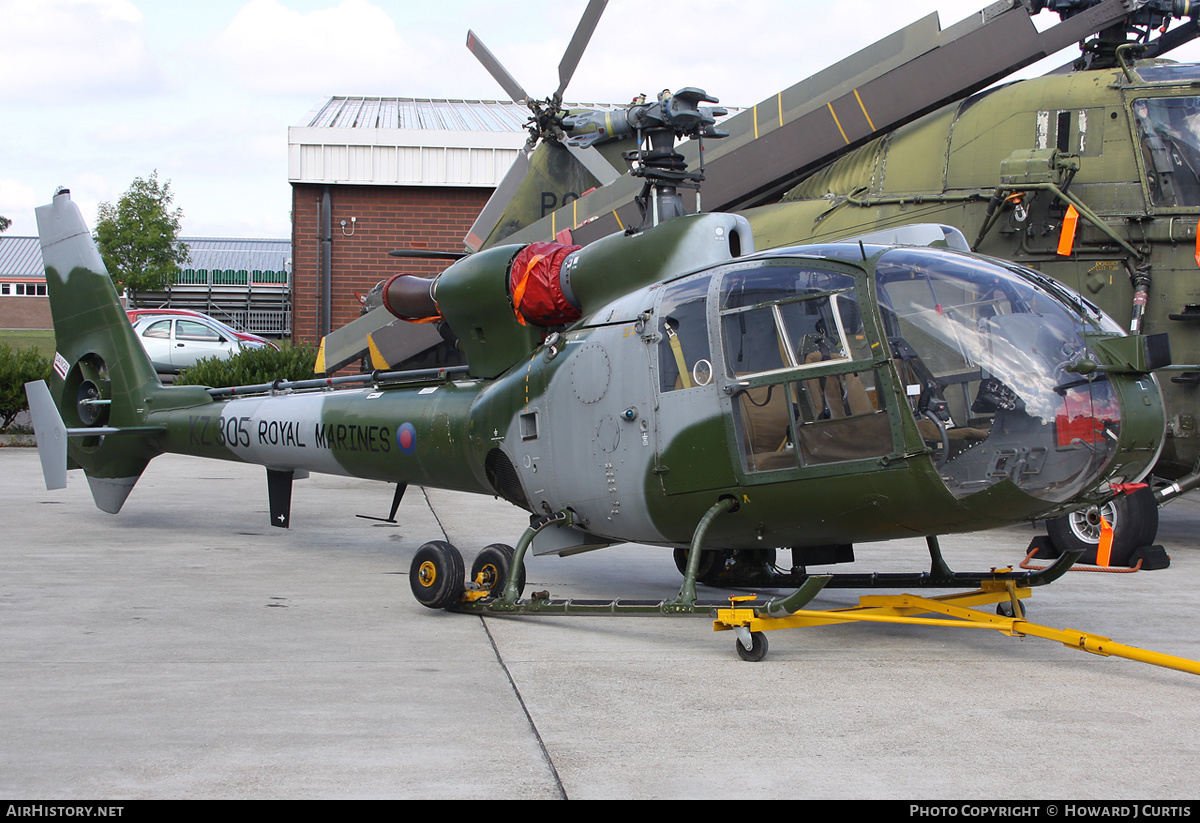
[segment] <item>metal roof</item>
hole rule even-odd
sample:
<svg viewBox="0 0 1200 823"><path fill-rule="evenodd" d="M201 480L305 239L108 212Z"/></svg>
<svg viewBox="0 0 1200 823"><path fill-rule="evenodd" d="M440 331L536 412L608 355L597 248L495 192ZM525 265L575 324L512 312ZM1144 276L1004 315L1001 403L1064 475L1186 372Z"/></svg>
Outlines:
<svg viewBox="0 0 1200 823"><path fill-rule="evenodd" d="M189 262L181 268L201 270L291 271L292 245L290 240L249 239L179 238L189 246Z"/></svg>
<svg viewBox="0 0 1200 823"><path fill-rule="evenodd" d="M13 278L43 278L44 268L39 241L37 237L0 236L0 277Z"/></svg>
<svg viewBox="0 0 1200 823"><path fill-rule="evenodd" d="M530 113L526 105L504 100L482 100L347 96L326 97L298 125L289 127L289 182L311 184L354 184L400 186L497 187L526 143ZM625 105L585 103L562 103L569 110L614 111Z"/></svg>
<svg viewBox="0 0 1200 823"><path fill-rule="evenodd" d="M290 240L222 238L180 238L180 242L189 245L189 260L182 269L206 270L291 271L292 246ZM44 267L38 237L0 237L0 278L44 278Z"/></svg>
<svg viewBox="0 0 1200 823"><path fill-rule="evenodd" d="M503 100L471 100L422 98L333 96L311 110L297 128L345 128L423 130L466 132L524 132L531 112L525 105ZM611 110L619 107L610 104L564 103L566 109Z"/></svg>

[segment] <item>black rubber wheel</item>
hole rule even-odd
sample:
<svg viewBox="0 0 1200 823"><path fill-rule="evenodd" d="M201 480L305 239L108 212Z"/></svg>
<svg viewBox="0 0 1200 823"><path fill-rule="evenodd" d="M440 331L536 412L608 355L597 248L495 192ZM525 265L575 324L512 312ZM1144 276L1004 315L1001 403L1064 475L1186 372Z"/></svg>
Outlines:
<svg viewBox="0 0 1200 823"><path fill-rule="evenodd" d="M1152 489L1148 487L1121 498L1125 501L1132 519L1141 524L1141 535L1134 548L1139 548L1155 544L1159 525L1159 507Z"/></svg>
<svg viewBox="0 0 1200 823"><path fill-rule="evenodd" d="M997 615L1008 618L1016 617L1011 601L997 603L996 610ZM1028 616L1028 608L1025 604L1021 604L1022 617Z"/></svg>
<svg viewBox="0 0 1200 823"><path fill-rule="evenodd" d="M755 586L769 585L766 581L776 564L777 553L774 548L762 549L732 550L702 550L697 573L697 582L714 587L723 587L744 585ZM680 573L685 574L690 549L674 549L673 558Z"/></svg>
<svg viewBox="0 0 1200 823"><path fill-rule="evenodd" d="M740 639L735 640L735 647L738 655L742 660L752 662L760 662L766 657L769 646L766 636L763 632L751 632L751 641L752 644L750 649L746 649L743 645Z"/></svg>
<svg viewBox="0 0 1200 823"><path fill-rule="evenodd" d="M464 563L460 552L450 543L443 541L431 541L420 547L414 556L410 569L410 586L417 601L428 608L443 609L459 601L464 591Z"/></svg>
<svg viewBox="0 0 1200 823"><path fill-rule="evenodd" d="M1110 561L1111 565L1127 565L1135 549L1153 544L1158 528L1158 509L1152 490L1146 487L1132 494L1119 496L1098 509L1087 509L1047 521L1047 532L1056 549L1062 552L1080 549L1084 551L1079 563L1095 564L1101 529L1100 516L1108 520L1114 531Z"/></svg>
<svg viewBox="0 0 1200 823"><path fill-rule="evenodd" d="M697 573L697 582L708 583L725 568L726 552L719 550L702 550ZM673 559L679 573L686 576L686 571L690 549L678 548L673 551Z"/></svg>
<svg viewBox="0 0 1200 823"><path fill-rule="evenodd" d="M496 543L489 545L480 551L472 565L470 579L487 587L490 596L496 598L501 597L516 555L515 549L505 544ZM522 562L517 582L517 596L520 597L524 590L526 582L526 569Z"/></svg>

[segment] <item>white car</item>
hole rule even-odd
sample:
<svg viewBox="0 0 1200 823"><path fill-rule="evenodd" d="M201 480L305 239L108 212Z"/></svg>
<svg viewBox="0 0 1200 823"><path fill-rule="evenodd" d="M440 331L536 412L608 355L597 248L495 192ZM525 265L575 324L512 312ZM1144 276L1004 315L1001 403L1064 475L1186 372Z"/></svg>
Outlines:
<svg viewBox="0 0 1200 823"><path fill-rule="evenodd" d="M240 339L227 327L211 318L167 315L151 315L140 317L134 324L134 331L158 372L164 374L174 374L194 365L203 357L228 357L245 348L261 348L268 344L262 342Z"/></svg>

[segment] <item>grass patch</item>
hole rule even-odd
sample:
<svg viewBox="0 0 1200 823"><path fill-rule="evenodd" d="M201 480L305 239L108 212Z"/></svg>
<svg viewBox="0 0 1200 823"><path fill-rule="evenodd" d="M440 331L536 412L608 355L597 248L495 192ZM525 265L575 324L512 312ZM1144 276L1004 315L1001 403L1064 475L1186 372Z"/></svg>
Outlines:
<svg viewBox="0 0 1200 823"><path fill-rule="evenodd" d="M55 350L54 330L20 329L0 329L0 344L6 344L17 350L32 349L37 350L40 355L48 359L53 357Z"/></svg>

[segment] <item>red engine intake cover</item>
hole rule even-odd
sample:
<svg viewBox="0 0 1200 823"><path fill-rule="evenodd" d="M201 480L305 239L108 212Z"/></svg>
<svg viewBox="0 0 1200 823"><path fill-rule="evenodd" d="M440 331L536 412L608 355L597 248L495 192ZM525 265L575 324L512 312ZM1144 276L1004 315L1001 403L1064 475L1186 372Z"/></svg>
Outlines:
<svg viewBox="0 0 1200 823"><path fill-rule="evenodd" d="M569 302L563 292L560 281L561 267L566 256L582 247L549 242L532 243L520 251L514 259L510 269L510 292L517 319L522 325L531 324L545 327L565 324L580 319L581 310Z"/></svg>

